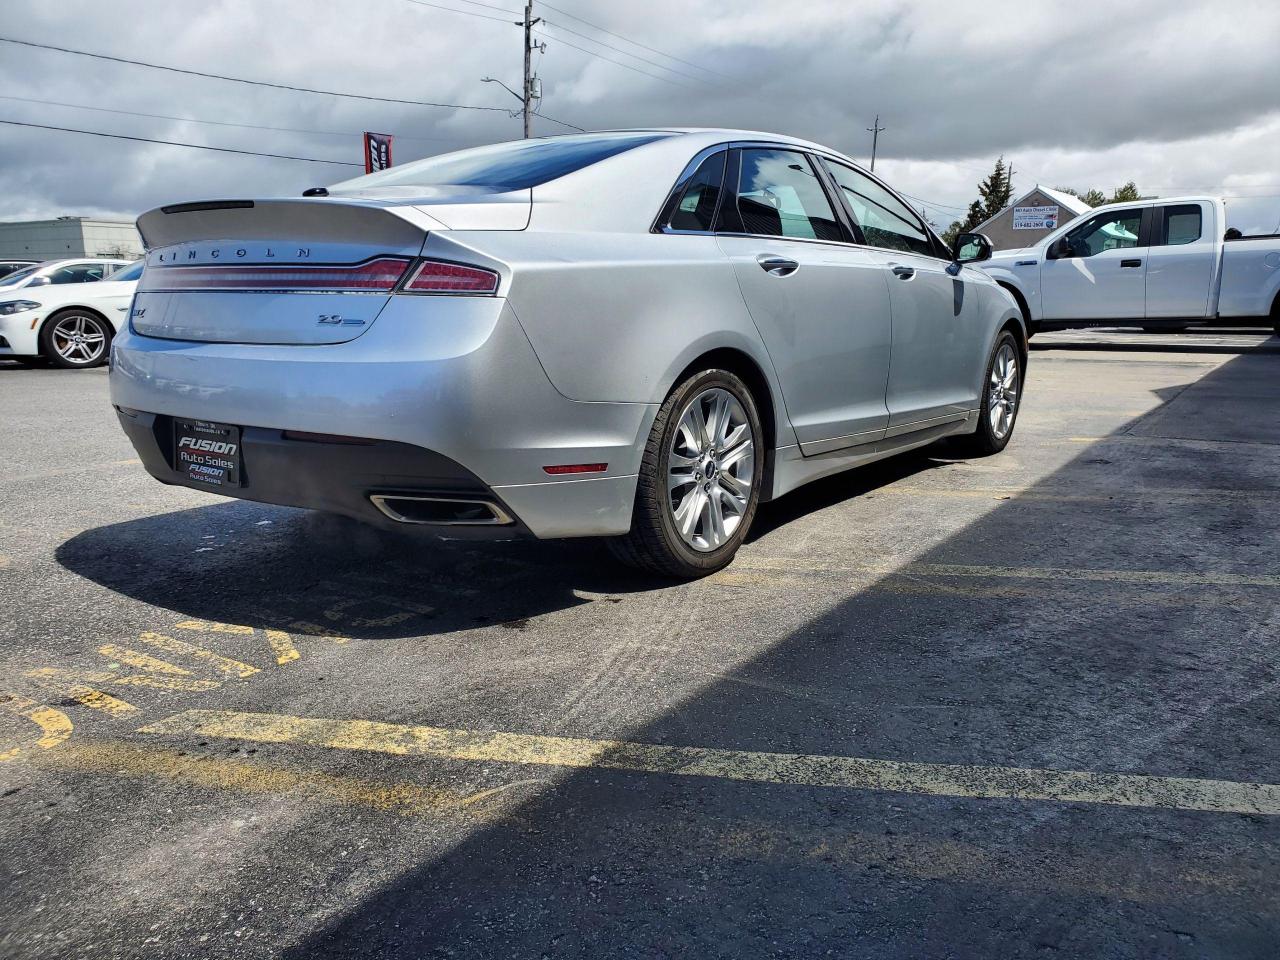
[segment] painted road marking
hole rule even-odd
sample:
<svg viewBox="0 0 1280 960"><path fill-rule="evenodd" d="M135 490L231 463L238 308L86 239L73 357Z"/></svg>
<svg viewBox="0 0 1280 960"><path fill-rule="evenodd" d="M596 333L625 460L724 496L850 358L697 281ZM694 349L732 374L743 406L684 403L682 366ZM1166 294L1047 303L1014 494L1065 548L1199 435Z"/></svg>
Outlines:
<svg viewBox="0 0 1280 960"><path fill-rule="evenodd" d="M1034 488L992 487L957 489L895 484L870 491L866 496L885 494L955 498L995 499L1064 502L1105 502L1131 500L1191 501L1202 504L1210 500L1222 500L1251 502L1280 500L1280 490L1245 490L1173 488L1141 489L1120 488L1112 492L1082 493Z"/></svg>
<svg viewBox="0 0 1280 960"><path fill-rule="evenodd" d="M189 691L205 691L221 686L221 681L187 679L178 677L158 676L143 674L120 674L108 671L85 671L56 668L38 668L27 672L27 676L38 680L84 682L92 684L148 687L158 689Z"/></svg>
<svg viewBox="0 0 1280 960"><path fill-rule="evenodd" d="M191 671L136 651L113 644L105 644L99 647L99 653L112 659L149 672L171 675L190 676Z"/></svg>
<svg viewBox="0 0 1280 960"><path fill-rule="evenodd" d="M225 711L189 710L141 728L140 733L293 744L410 756L432 756L459 760L617 770L799 786L845 788L950 797L1054 801L1213 812L1280 815L1280 785L1202 779L992 766L919 763L848 757L757 752L402 725L371 721L323 719Z"/></svg>
<svg viewBox="0 0 1280 960"><path fill-rule="evenodd" d="M412 815L435 814L478 807L517 787L542 782L525 780L475 792L423 787L412 783L385 783L312 771L292 770L255 761L209 756L117 743L92 742L70 744L39 758L42 764L88 772L155 778L193 786L236 791L243 793L287 795L291 799L318 799Z"/></svg>
<svg viewBox="0 0 1280 960"><path fill-rule="evenodd" d="M10 713L28 720L35 724L40 730L40 735L33 745L46 751L61 744L69 738L73 729L70 719L62 712L24 697L6 694L0 696L0 707ZM27 748L23 746L16 746L0 752L0 762L12 760L23 753Z"/></svg>
<svg viewBox="0 0 1280 960"><path fill-rule="evenodd" d="M791 571L802 568L823 572L863 574L870 576L922 576L991 579L1013 579L1134 583L1154 585L1199 586L1280 587L1280 576L1230 573L1078 568L1072 567L1028 567L910 562L899 564L838 564L802 557L776 557L740 556L733 566L752 569Z"/></svg>
<svg viewBox="0 0 1280 960"><path fill-rule="evenodd" d="M64 672L53 671L47 667L40 670L28 671L26 675L42 686L55 691L78 702L88 708L116 717L127 716L139 712L137 707L130 703L82 683L67 678Z"/></svg>
<svg viewBox="0 0 1280 960"><path fill-rule="evenodd" d="M1260 447L1273 451L1280 445L1264 441L1228 440L1211 440L1191 438L1162 437L1121 434L1115 434L1106 436L1075 436L1057 439L1074 444L1090 444L1113 442L1153 445L1163 445L1187 449L1216 451L1225 447L1229 449L1243 446Z"/></svg>
<svg viewBox="0 0 1280 960"><path fill-rule="evenodd" d="M141 641L171 653L189 657L199 661L214 670L225 675L241 678L245 678L259 672L259 668L168 636L153 632L144 632L138 637Z"/></svg>
<svg viewBox="0 0 1280 960"><path fill-rule="evenodd" d="M299 659L300 655L290 635L284 631L264 628L263 632L279 666ZM251 626L196 620L187 620L177 623L175 628L203 632L227 633L241 635L253 635L255 631Z"/></svg>

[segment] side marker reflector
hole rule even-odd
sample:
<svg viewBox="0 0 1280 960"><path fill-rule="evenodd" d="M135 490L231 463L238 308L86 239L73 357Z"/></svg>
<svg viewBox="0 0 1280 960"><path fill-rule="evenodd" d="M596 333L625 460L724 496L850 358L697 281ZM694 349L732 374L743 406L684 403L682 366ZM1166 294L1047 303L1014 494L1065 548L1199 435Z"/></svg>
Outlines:
<svg viewBox="0 0 1280 960"><path fill-rule="evenodd" d="M607 468L608 463L591 463L587 464L575 464L544 466L543 469L547 474L556 475L594 473L604 472Z"/></svg>

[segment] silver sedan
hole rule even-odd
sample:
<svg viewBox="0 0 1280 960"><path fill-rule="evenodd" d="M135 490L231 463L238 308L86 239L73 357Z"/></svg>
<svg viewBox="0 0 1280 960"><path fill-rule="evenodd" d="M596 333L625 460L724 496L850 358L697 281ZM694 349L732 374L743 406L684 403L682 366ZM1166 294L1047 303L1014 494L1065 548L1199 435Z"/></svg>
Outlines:
<svg viewBox="0 0 1280 960"><path fill-rule="evenodd" d="M693 578L725 567L748 534L758 506L812 480L952 436L970 456L1001 451L1014 431L1028 353L1016 303L980 270L965 265L990 255L985 237L964 234L949 250L899 194L841 154L810 142L741 130L653 130L603 132L505 143L438 156L284 199L202 201L161 207L138 220L149 251L128 326L114 342L110 390L121 421L148 472L160 480L240 498L338 512L375 523L458 536L604 537L630 563L667 575Z"/></svg>

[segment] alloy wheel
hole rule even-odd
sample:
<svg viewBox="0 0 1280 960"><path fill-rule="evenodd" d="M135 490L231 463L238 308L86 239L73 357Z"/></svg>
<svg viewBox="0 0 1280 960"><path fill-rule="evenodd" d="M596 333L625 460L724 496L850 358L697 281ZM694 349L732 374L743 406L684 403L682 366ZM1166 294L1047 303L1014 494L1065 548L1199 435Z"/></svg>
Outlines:
<svg viewBox="0 0 1280 960"><path fill-rule="evenodd" d="M1006 342L1001 345L992 363L988 394L988 413L991 430L996 439L1003 440L1012 429L1019 399L1019 374L1017 354L1012 344Z"/></svg>
<svg viewBox="0 0 1280 960"><path fill-rule="evenodd" d="M51 341L54 349L60 358L69 364L80 366L92 365L101 359L106 345L106 336L97 320L84 314L69 314L58 320L51 333Z"/></svg>
<svg viewBox="0 0 1280 960"><path fill-rule="evenodd" d="M716 386L699 394L681 412L668 454L668 505L676 529L686 544L701 552L710 552L724 545L739 527L751 501L755 466L755 438L751 423L741 402L728 390Z"/></svg>

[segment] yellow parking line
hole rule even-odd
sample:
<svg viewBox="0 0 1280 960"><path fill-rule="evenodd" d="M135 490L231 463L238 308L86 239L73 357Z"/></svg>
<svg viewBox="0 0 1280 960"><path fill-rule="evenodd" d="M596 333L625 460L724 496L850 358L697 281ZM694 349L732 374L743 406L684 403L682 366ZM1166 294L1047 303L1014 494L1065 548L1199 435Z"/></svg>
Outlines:
<svg viewBox="0 0 1280 960"><path fill-rule="evenodd" d="M1138 807L1272 815L1280 815L1280 785L1215 780L991 766L919 763L848 757L756 752L414 726L355 720L336 720L241 712L190 710L141 728L140 733L294 744L411 756L433 756L460 760L607 769L799 786L859 789L951 797L1079 802Z"/></svg>
<svg viewBox="0 0 1280 960"><path fill-rule="evenodd" d="M105 644L99 647L99 653L118 661L149 672L171 675L190 676L191 671L136 651L113 644Z"/></svg>
<svg viewBox="0 0 1280 960"><path fill-rule="evenodd" d="M37 680L78 682L83 681L90 684L150 687L157 689L192 691L205 691L219 687L222 682L209 680L191 680L179 677L155 676L144 674L119 674L108 671L83 671L54 668L38 668L27 672L27 676Z"/></svg>
<svg viewBox="0 0 1280 960"><path fill-rule="evenodd" d="M54 671L48 667L37 670L28 671L26 675L35 680L43 687L53 690L76 701L85 707L102 712L114 717L126 716L139 712L137 707L123 700L70 678L67 672Z"/></svg>
<svg viewBox="0 0 1280 960"><path fill-rule="evenodd" d="M245 678L259 672L259 668L168 636L153 632L144 632L138 637L141 641L171 653L190 657L203 663L212 669L225 675Z"/></svg>
<svg viewBox="0 0 1280 960"><path fill-rule="evenodd" d="M264 634L276 658L277 664L282 665L299 659L300 654L289 635L283 631L271 629L264 629ZM227 633L239 635L253 635L255 628L245 625L231 624L199 620L188 620L177 623L175 628L203 632Z"/></svg>
<svg viewBox="0 0 1280 960"><path fill-rule="evenodd" d="M1084 502L1107 502L1132 499L1171 501L1190 500L1199 503L1211 501L1264 501L1280 500L1280 490L1245 490L1169 488L1150 489L1119 487L1112 491L1082 493L1031 488L997 487L958 489L895 484L874 490L871 495L901 495L972 499L1006 499L1022 501Z"/></svg>
<svg viewBox="0 0 1280 960"><path fill-rule="evenodd" d="M254 761L195 755L189 753L124 744L98 742L69 744L40 758L41 764L93 773L154 778L194 786L263 795L275 794L304 799L330 801L411 815L457 811L484 805L486 801L529 780L472 793L424 787L408 783L384 783L323 773L318 771L291 770Z"/></svg>
<svg viewBox="0 0 1280 960"><path fill-rule="evenodd" d="M40 729L40 737L34 741L34 746L47 750L64 742L70 737L73 727L68 717L62 712L24 697L13 695L0 696L0 705L8 712L31 721ZM25 748L21 745L0 752L0 762L9 761L22 754Z"/></svg>
<svg viewBox="0 0 1280 960"><path fill-rule="evenodd" d="M1136 583L1156 585L1175 585L1263 587L1280 587L1280 576L1167 570L1098 569L1070 567L1029 567L911 562L900 564L863 564L843 565L799 557L794 558L745 556L737 559L734 566L755 569L791 571L806 568L823 572L864 574L871 576L923 576L992 579L1013 579Z"/></svg>

